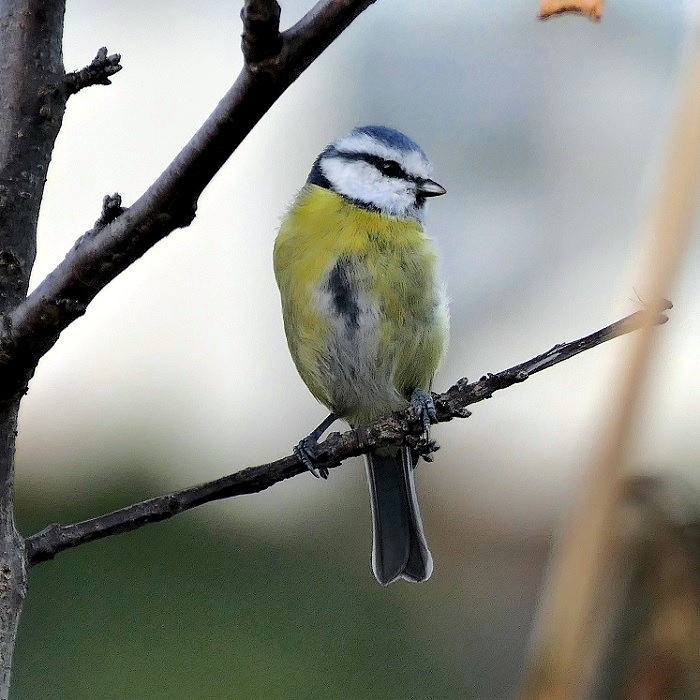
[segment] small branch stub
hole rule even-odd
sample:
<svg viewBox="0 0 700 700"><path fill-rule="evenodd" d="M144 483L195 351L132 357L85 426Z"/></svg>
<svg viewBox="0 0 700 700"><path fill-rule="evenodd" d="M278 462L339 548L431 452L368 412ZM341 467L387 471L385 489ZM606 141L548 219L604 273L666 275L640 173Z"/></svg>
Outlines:
<svg viewBox="0 0 700 700"><path fill-rule="evenodd" d="M539 19L547 19L555 15L573 13L586 15L593 20L599 21L602 17L604 0L541 0Z"/></svg>
<svg viewBox="0 0 700 700"><path fill-rule="evenodd" d="M102 47L98 51L96 56L89 65L80 70L66 74L65 79L66 92L68 96L72 95L87 87L94 85L107 85L111 84L110 77L123 69L120 64L121 54L116 54L108 55L106 47Z"/></svg>
<svg viewBox="0 0 700 700"><path fill-rule="evenodd" d="M279 30L281 10L280 5L274 0L247 0L241 11L241 17L243 24L242 49L247 65L252 68L257 64L279 55L282 45L282 37Z"/></svg>
<svg viewBox="0 0 700 700"><path fill-rule="evenodd" d="M126 210L121 206L122 202L121 194L116 193L112 195L106 195L103 199L102 210L100 216L95 223L94 229L98 230L102 229L114 220Z"/></svg>

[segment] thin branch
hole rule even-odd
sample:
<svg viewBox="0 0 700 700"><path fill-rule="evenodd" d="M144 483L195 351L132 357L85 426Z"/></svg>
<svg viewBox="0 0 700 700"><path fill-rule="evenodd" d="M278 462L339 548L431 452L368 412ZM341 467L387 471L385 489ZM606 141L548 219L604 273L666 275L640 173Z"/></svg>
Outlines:
<svg viewBox="0 0 700 700"><path fill-rule="evenodd" d="M373 0L322 0L295 25L280 35L282 40L278 54L259 64L245 65L235 82L207 120L175 159L139 199L112 221L97 226L79 239L54 271L20 304L5 317L0 332L0 405L11 401L24 392L40 358L55 344L61 332L80 315L103 288L160 240L178 227L187 226L194 218L198 199L202 191L263 115L295 80ZM269 38L270 22L254 26L249 22L246 29L249 43L260 27ZM245 8L256 6L255 0L247 0ZM261 43L269 49L270 42L266 40Z"/></svg>
<svg viewBox="0 0 700 700"><path fill-rule="evenodd" d="M122 55L116 54L108 55L106 47L101 47L92 62L81 70L65 74L64 83L67 97L72 95L87 87L94 85L111 85L110 77L123 69L120 63Z"/></svg>
<svg viewBox="0 0 700 700"><path fill-rule="evenodd" d="M645 323L650 309L645 309L636 312L604 328L577 340L557 345L546 352L531 359L494 375L488 375L478 382L469 384L467 379L460 380L443 394L434 398L439 422L446 421L456 417L466 417L463 412L467 406L485 398L490 398L494 391L506 388L515 383L523 381L533 374L553 366L612 339L637 330ZM672 302L663 299L652 312L657 313L654 322L657 326L665 323L669 318L662 312L672 308Z"/></svg>
<svg viewBox="0 0 700 700"><path fill-rule="evenodd" d="M205 503L240 495L260 492L277 483L307 471L294 454L270 463L251 467L214 481L137 503L92 519L68 525L53 524L26 540L28 567L50 559L61 551L116 534L132 531L145 525L163 520ZM460 380L443 394L433 394L439 423L470 416L468 406L490 398L495 392L526 380L530 375L551 367L610 340L638 329L647 315L648 311L639 311L584 338L555 346L545 353L496 374L490 374L471 384L466 378ZM317 448L314 456L320 467L334 468L347 458L359 455L381 446L406 444L425 449L426 444L421 435L422 426L412 408L365 427L343 433L331 433ZM661 313L656 321L663 324L668 318ZM672 307L669 301L660 305L665 309Z"/></svg>

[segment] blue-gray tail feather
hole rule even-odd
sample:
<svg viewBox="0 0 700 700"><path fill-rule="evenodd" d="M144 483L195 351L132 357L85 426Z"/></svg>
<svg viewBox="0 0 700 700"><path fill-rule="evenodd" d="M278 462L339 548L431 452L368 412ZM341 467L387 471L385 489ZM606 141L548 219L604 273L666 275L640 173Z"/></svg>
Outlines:
<svg viewBox="0 0 700 700"><path fill-rule="evenodd" d="M414 458L409 447L402 447L393 454L368 454L365 458L371 500L373 524L373 544L372 565L375 576L381 584L387 585L400 577L415 582L423 581L429 578L433 569L432 558L425 539L415 489L413 471Z"/></svg>

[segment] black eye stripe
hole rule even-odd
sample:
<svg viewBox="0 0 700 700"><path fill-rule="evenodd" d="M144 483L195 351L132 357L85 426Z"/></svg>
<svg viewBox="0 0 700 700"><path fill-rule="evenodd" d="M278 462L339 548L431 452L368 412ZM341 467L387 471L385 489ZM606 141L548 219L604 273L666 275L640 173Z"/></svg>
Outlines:
<svg viewBox="0 0 700 700"><path fill-rule="evenodd" d="M333 155L348 161L364 161L374 166L381 172L391 177L407 180L413 180L397 162L393 160L388 160L372 154L340 151L336 151Z"/></svg>

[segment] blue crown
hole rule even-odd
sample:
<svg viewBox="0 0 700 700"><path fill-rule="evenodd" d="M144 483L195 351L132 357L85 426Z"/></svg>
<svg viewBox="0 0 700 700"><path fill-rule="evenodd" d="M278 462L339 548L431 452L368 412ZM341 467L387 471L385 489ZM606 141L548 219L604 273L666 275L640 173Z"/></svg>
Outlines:
<svg viewBox="0 0 700 700"><path fill-rule="evenodd" d="M366 134L389 146L405 152L414 151L425 155L422 149L411 139L401 132L389 127L383 126L370 125L355 128L350 135L361 134Z"/></svg>

